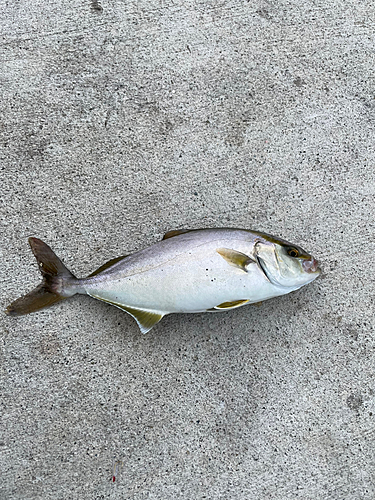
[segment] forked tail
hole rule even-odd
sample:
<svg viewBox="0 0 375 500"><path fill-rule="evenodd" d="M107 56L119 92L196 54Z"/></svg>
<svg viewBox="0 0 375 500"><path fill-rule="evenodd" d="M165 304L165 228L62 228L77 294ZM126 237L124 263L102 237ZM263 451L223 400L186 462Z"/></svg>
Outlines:
<svg viewBox="0 0 375 500"><path fill-rule="evenodd" d="M5 312L9 315L16 316L31 313L65 299L73 295L78 292L79 288L78 284L79 280L69 271L48 245L39 239L31 237L29 241L32 251L37 260L43 279L42 283L32 291L26 295L18 299L8 306Z"/></svg>

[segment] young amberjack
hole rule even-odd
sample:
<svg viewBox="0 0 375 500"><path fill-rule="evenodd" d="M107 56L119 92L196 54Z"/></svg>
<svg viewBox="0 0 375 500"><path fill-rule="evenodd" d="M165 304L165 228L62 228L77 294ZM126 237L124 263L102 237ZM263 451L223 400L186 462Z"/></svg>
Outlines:
<svg viewBox="0 0 375 500"><path fill-rule="evenodd" d="M297 246L266 234L250 230L221 228L215 229L181 230L168 232L161 241L141 251L109 261L86 278L78 279L69 271L48 245L36 238L29 238L29 242L43 276L43 281L36 289L12 303L6 310L7 315L21 315L30 313L77 294L85 294L113 305L125 311L135 319L144 334L148 331L166 315L172 313L188 313L210 311L225 311L285 294L298 289L317 278L320 272L317 261L309 254Z"/></svg>

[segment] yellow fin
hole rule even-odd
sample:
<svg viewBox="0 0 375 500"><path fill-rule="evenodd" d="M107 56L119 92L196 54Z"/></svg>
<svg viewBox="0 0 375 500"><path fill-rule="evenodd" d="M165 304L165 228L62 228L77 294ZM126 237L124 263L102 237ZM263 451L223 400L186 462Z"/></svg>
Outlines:
<svg viewBox="0 0 375 500"><path fill-rule="evenodd" d="M95 276L101 272L105 270L114 264L128 256L122 256L110 260L101 266L87 277L91 277Z"/></svg>
<svg viewBox="0 0 375 500"><path fill-rule="evenodd" d="M142 333L146 333L149 331L163 318L164 314L131 307L127 306L117 306L124 310L133 317L136 321Z"/></svg>
<svg viewBox="0 0 375 500"><path fill-rule="evenodd" d="M164 240L168 239L172 237L177 236L181 234L182 234L192 231L190 230L184 229L180 229L178 230L174 230L168 231L168 232L164 234L163 239Z"/></svg>
<svg viewBox="0 0 375 500"><path fill-rule="evenodd" d="M120 304L100 297L93 294L88 294L92 297L110 304L115 306L123 310L132 316L136 321L142 333L146 333L151 330L153 326L159 322L163 317L165 313L150 311L129 306Z"/></svg>
<svg viewBox="0 0 375 500"><path fill-rule="evenodd" d="M224 248L220 248L216 251L231 265L239 268L246 272L247 272L247 266L251 264L256 262L247 255L232 249Z"/></svg>
<svg viewBox="0 0 375 500"><path fill-rule="evenodd" d="M239 307L249 302L249 300L247 299L243 299L241 300L231 301L222 303L214 308L215 309L231 309Z"/></svg>

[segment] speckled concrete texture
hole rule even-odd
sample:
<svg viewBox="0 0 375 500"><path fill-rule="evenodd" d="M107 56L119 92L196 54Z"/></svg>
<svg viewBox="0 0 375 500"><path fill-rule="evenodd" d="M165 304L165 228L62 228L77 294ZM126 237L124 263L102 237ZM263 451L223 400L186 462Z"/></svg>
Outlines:
<svg viewBox="0 0 375 500"><path fill-rule="evenodd" d="M73 272L84 277L107 260L145 247L159 240L165 231L178 228L241 227L262 230L300 244L322 261L323 275L314 283L290 295L223 314L171 315L143 337L133 319L115 308L80 295L41 312L17 319L1 316L0 500L111 499L365 500L375 498L375 392L374 286L375 138L374 3L369 0L263 1L166 0L32 1L3 2L0 23L1 98L0 141L1 309L41 280L26 238L33 235L47 241Z"/></svg>

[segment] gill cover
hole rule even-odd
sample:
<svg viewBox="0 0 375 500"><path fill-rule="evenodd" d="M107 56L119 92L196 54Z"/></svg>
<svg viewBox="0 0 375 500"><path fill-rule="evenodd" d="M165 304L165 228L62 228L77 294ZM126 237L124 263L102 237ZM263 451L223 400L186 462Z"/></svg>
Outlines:
<svg viewBox="0 0 375 500"><path fill-rule="evenodd" d="M296 289L313 280L317 276L305 272L302 265L305 259L289 256L287 250L288 246L274 242L264 242L260 241L256 243L254 251L257 262L260 269L268 280L274 285L284 287Z"/></svg>

